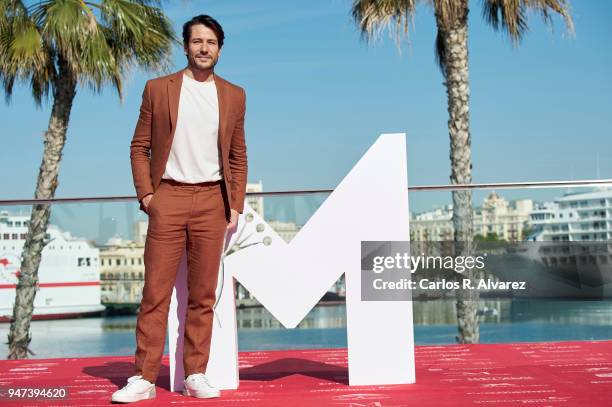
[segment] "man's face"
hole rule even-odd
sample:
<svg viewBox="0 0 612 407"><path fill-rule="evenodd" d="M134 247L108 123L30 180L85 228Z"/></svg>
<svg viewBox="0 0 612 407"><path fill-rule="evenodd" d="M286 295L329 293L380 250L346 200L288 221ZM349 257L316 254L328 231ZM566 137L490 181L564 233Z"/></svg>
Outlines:
<svg viewBox="0 0 612 407"><path fill-rule="evenodd" d="M215 32L201 24L196 24L191 27L191 36L188 44L184 44L184 49L188 59L189 65L191 67L202 70L207 70L213 68L216 64L219 58L221 51Z"/></svg>

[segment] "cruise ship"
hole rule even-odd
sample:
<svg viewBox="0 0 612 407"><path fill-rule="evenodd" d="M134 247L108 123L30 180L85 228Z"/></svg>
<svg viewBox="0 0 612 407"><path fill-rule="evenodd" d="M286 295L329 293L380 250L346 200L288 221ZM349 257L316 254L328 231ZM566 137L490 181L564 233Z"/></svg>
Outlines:
<svg viewBox="0 0 612 407"><path fill-rule="evenodd" d="M518 296L596 299L612 299L612 189L598 189L589 192L577 193L568 193L550 202L537 204L530 215L532 231L524 242L508 246L501 255L491 256L489 260L493 273L505 281L526 281L530 290L513 292Z"/></svg>
<svg viewBox="0 0 612 407"><path fill-rule="evenodd" d="M551 202L538 205L530 215L533 231L527 240L535 241L575 241L579 242L590 241L612 241L612 189L600 189L594 191L582 193L569 193Z"/></svg>
<svg viewBox="0 0 612 407"><path fill-rule="evenodd" d="M39 289L35 297L33 319L56 319L99 314L105 309L100 300L99 249L83 238L73 237L70 233L50 224L47 229L45 239L48 243L44 247L38 273L39 279ZM15 215L5 211L0 211L0 322L8 322L12 316L17 280L20 271L21 255L28 228L30 215Z"/></svg>

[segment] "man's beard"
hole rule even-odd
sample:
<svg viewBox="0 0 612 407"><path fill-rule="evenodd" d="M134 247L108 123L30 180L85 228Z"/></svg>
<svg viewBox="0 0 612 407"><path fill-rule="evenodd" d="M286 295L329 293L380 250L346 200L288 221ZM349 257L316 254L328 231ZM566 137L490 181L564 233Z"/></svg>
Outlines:
<svg viewBox="0 0 612 407"><path fill-rule="evenodd" d="M207 60L201 60L195 57L190 60L192 66L198 69L203 70L213 69L215 66L217 62L217 60L211 57Z"/></svg>

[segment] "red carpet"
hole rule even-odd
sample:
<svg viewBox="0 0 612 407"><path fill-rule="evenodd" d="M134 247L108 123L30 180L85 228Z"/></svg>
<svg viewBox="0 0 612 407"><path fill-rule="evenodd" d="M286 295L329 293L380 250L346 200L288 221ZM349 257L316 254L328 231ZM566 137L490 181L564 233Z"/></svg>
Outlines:
<svg viewBox="0 0 612 407"><path fill-rule="evenodd" d="M222 392L222 399L199 400L168 392L167 358L158 383L158 395L156 400L137 403L142 406L169 405L256 406L275 407L362 406L381 407L420 406L579 406L583 407L612 406L612 341L584 342L500 344L435 346L421 346L416 348L417 384L409 385L348 387L346 349L246 352L240 354L241 383L239 390ZM69 386L69 399L45 403L41 400L13 403L1 400L0 405L108 406L110 395L132 372L133 357L101 357L96 358L48 359L0 362L0 387L39 386Z"/></svg>

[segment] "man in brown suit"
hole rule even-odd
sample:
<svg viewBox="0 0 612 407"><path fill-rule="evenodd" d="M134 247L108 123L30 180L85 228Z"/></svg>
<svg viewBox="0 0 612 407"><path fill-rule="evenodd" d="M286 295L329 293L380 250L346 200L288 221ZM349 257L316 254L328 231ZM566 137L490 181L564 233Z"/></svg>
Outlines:
<svg viewBox="0 0 612 407"><path fill-rule="evenodd" d="M134 182L141 209L150 216L145 247L145 281L136 330L135 376L129 377L127 385L112 395L113 402L132 402L155 397L155 382L159 372L165 342L170 299L180 261L186 247L188 255L188 287L189 291L184 344L185 395L203 398L218 397L220 392L207 381L205 372L209 356L216 288L221 255L226 231L236 226L239 213L243 210L247 173L247 160L244 136L245 94L243 89L224 80L214 73L224 40L224 33L218 22L209 16L199 15L183 25L184 51L189 64L185 69L171 75L148 81L144 89L140 114L132 141L130 155Z"/></svg>

